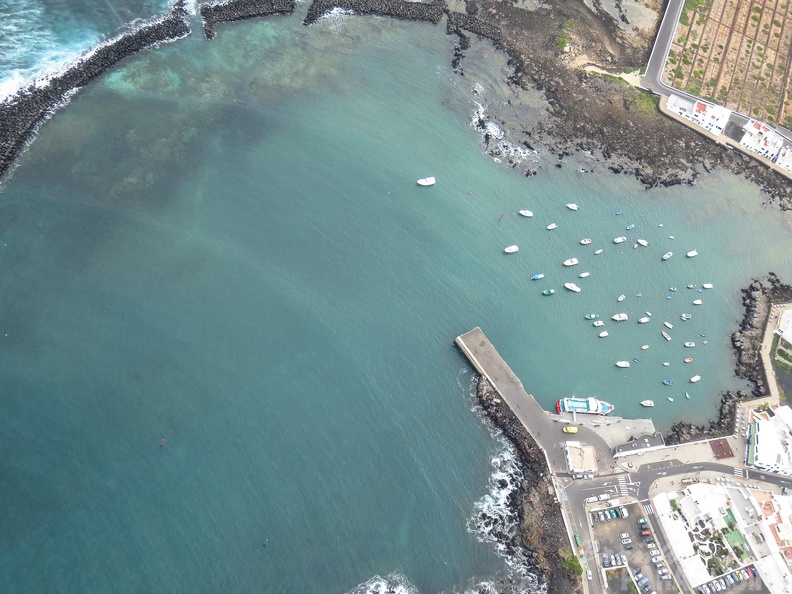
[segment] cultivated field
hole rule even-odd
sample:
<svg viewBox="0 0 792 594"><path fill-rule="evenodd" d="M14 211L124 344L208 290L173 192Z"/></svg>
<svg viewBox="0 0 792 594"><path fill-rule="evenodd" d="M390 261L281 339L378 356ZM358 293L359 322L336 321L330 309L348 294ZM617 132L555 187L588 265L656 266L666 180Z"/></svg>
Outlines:
<svg viewBox="0 0 792 594"><path fill-rule="evenodd" d="M792 43L792 16L790 12L790 0L686 0L666 67L664 80L673 86L764 121L792 128L792 109L790 105L790 63Z"/></svg>

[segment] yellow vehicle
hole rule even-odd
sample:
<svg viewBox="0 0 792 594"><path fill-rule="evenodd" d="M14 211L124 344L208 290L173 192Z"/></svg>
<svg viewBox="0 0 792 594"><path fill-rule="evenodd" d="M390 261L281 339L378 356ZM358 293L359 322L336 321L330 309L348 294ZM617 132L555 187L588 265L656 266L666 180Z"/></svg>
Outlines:
<svg viewBox="0 0 792 594"><path fill-rule="evenodd" d="M574 434L578 432L578 427L576 426L566 426L561 430L565 433Z"/></svg>

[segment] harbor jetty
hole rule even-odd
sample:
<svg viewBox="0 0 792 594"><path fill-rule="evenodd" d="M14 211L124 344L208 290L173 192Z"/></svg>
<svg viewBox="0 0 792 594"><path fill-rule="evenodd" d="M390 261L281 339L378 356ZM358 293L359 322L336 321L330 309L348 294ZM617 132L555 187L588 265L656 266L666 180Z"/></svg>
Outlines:
<svg viewBox="0 0 792 594"><path fill-rule="evenodd" d="M273 15L284 15L293 13L295 5L294 0L230 0L222 3L205 3L200 5L200 11L203 21L204 36L208 39L212 39L216 36L215 25L222 22L228 22Z"/></svg>

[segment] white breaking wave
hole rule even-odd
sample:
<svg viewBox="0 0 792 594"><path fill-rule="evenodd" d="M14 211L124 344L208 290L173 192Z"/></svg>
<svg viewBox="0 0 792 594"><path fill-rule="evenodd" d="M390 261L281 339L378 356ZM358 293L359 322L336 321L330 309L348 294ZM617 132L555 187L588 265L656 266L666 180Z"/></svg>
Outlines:
<svg viewBox="0 0 792 594"><path fill-rule="evenodd" d="M539 163L539 157L536 151L514 143L506 138L506 134L502 126L488 116L487 105L474 99L475 107L470 124L472 128L480 133L484 150L497 163L506 162L514 167L526 164L534 165ZM484 95L485 90L480 84L476 83L471 91L477 97Z"/></svg>
<svg viewBox="0 0 792 594"><path fill-rule="evenodd" d="M409 582L405 576L397 573L393 573L384 577L376 576L350 590L347 594L418 594L418 590Z"/></svg>

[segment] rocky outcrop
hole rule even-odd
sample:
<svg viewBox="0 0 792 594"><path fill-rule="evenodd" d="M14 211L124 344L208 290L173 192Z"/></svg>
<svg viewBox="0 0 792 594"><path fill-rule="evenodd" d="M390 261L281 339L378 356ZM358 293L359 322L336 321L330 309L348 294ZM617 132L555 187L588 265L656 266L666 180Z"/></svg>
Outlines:
<svg viewBox="0 0 792 594"><path fill-rule="evenodd" d="M407 2L400 0L315 0L311 5L303 22L306 26L312 24L324 15L335 9L345 10L360 15L377 15L412 21L426 21L438 24L442 18L445 8L444 2L436 0L430 3L414 2Z"/></svg>
<svg viewBox="0 0 792 594"><path fill-rule="evenodd" d="M214 27L217 23L235 21L265 16L291 14L294 10L295 4L294 0L231 0L226 2L206 4L201 4L200 13L203 19L204 34L207 39L213 39L216 34Z"/></svg>
<svg viewBox="0 0 792 594"><path fill-rule="evenodd" d="M480 376L477 387L477 397L492 423L498 427L510 441L517 451L523 475L523 481L512 503L519 520L519 530L512 538L504 534L506 548L518 549L533 567L549 578L547 582L548 594L566 594L583 591L577 576L562 566L560 551L567 546L566 531L559 503L555 497L545 457L534 440L486 378Z"/></svg>
<svg viewBox="0 0 792 594"><path fill-rule="evenodd" d="M136 53L161 43L182 38L190 33L183 0L178 0L168 14L163 17L143 25L101 46L59 75L51 78L47 83L28 87L0 105L0 178L7 174L15 158L33 138L38 127L51 116L54 110L65 103L69 95L124 59Z"/></svg>
<svg viewBox="0 0 792 594"><path fill-rule="evenodd" d="M459 33L463 30L470 32L497 42L501 40L502 33L500 28L485 20L464 14L455 12L449 12L447 22L446 30L447 34L455 34Z"/></svg>

